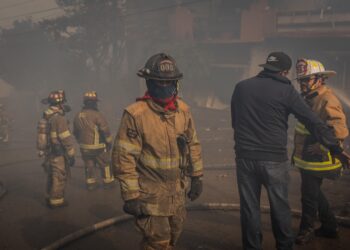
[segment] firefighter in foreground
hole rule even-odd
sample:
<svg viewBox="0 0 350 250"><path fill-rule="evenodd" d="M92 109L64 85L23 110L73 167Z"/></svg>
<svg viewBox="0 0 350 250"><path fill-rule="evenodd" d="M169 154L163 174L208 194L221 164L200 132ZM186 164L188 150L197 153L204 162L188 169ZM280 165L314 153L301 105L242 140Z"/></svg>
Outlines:
<svg viewBox="0 0 350 250"><path fill-rule="evenodd" d="M64 199L64 191L68 173L69 175L69 167L74 165L75 160L74 155L75 155L73 141L73 137L70 132L67 120L65 118L64 97L62 93L58 91L54 91L49 94L47 101L49 107L43 114L43 118L39 121L38 128L37 147L39 151L39 156L45 158L43 166L48 175L47 188L47 192L48 196L47 201L47 205L51 208L61 207L67 204Z"/></svg>
<svg viewBox="0 0 350 250"><path fill-rule="evenodd" d="M116 177L120 180L122 197L125 202L123 208L125 212L135 216L137 228L142 232L143 238L141 249L173 249L182 231L186 213L185 206L186 193L192 201L198 198L202 191L202 179L203 171L200 144L197 137L193 119L189 107L177 96L178 82L183 76L179 71L173 58L166 54L160 53L151 57L146 63L145 67L138 71L138 76L146 79L147 93L125 109L118 133L115 139L112 156L112 160ZM189 192L186 186L188 178L190 182Z"/></svg>
<svg viewBox="0 0 350 250"><path fill-rule="evenodd" d="M331 155L328 149L319 143L302 124L297 123L295 131L295 149L293 159L294 165L300 169L302 184L301 188L302 198L302 216L298 235L296 239L296 244L304 244L310 241L314 235L321 237L336 238L338 235L338 229L336 220L327 200L321 189L322 182L324 178L331 179L336 179L341 175L342 165L348 166L346 160L336 158ZM319 61L304 59L300 59L297 63L297 78L303 96L307 103L318 117L331 127L337 139L341 142L348 136L348 129L346 123L346 118L341 104L330 88L325 85L325 79L336 74L334 71L326 71L323 65ZM318 214L322 226L314 231L314 223Z"/></svg>
<svg viewBox="0 0 350 250"><path fill-rule="evenodd" d="M95 170L96 166L100 168L103 179L104 187L109 187L114 183L114 179L111 173L110 162L110 153L112 142L112 138L108 124L104 116L98 109L97 101L98 103L97 93L94 91L89 91L84 94L83 99L84 106L80 112L75 116L74 123L74 128L73 132L80 146L80 150L85 164L86 185L88 190L94 190L97 186L97 182L95 176Z"/></svg>

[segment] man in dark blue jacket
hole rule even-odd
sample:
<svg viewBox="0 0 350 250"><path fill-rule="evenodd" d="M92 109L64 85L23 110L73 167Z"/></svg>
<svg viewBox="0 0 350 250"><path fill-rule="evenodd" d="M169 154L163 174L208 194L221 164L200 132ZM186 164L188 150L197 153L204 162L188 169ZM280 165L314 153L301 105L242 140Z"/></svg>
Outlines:
<svg viewBox="0 0 350 250"><path fill-rule="evenodd" d="M287 142L288 116L292 113L315 136L320 143L329 148L333 154L340 154L343 150L329 128L314 114L291 84L287 77L292 63L290 57L282 52L272 52L268 57L266 63L261 65L264 69L257 76L240 82L236 85L231 102L232 127L234 131L237 171L237 181L240 195L242 240L244 249L261 249L262 236L260 224L260 197L262 185L266 188L271 208L272 229L276 240L276 249L283 250L293 248L294 235L291 228L291 217L288 199L289 165L286 146Z"/></svg>

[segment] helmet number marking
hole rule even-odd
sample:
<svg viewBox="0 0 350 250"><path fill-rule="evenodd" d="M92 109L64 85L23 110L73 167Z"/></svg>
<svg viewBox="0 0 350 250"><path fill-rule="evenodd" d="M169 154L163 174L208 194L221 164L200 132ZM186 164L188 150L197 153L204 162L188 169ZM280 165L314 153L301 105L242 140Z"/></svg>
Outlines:
<svg viewBox="0 0 350 250"><path fill-rule="evenodd" d="M159 65L159 68L160 72L174 72L174 64L169 60L163 60L165 61L161 61Z"/></svg>

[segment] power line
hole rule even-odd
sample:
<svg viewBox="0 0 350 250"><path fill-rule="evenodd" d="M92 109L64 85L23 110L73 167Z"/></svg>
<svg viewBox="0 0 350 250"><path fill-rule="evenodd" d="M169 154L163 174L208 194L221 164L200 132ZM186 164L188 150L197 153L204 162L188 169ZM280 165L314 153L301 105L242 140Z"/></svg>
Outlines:
<svg viewBox="0 0 350 250"><path fill-rule="evenodd" d="M55 16L58 17L59 14L63 14L61 12L57 12L57 13L47 15L38 17L35 17L31 19L33 22L37 22L41 20L47 19L47 18Z"/></svg>
<svg viewBox="0 0 350 250"><path fill-rule="evenodd" d="M49 12L54 10L61 9L60 7L55 7L53 8L52 8L36 11L31 12L22 14L21 15L13 16L2 18L0 20L1 21L13 19L20 17L27 16L29 15L42 13Z"/></svg>
<svg viewBox="0 0 350 250"><path fill-rule="evenodd" d="M178 7L178 4L172 4L174 5L163 6L163 7L147 9L142 11L137 11L133 13L131 13L119 15L116 17L125 17L142 14L145 13L154 12L166 9L175 8L173 7ZM25 13L20 15L6 17L4 18L0 18L0 21L8 20L13 19L20 17L27 16L29 15L42 13L49 12L53 10L63 9L60 7L53 7L55 8L51 8L37 11ZM194 0L196 1L185 2L187 3L182 3L182 5L190 5L196 3L207 1L208 0ZM30 0L33 1L37 1L35 0Z"/></svg>
<svg viewBox="0 0 350 250"><path fill-rule="evenodd" d="M28 1L17 3L1 7L0 6L0 10L6 9L18 6L24 5L31 2L38 1L36 0L28 0Z"/></svg>
<svg viewBox="0 0 350 250"><path fill-rule="evenodd" d="M170 9L179 6L178 4L172 4L174 5L170 5L157 8L152 8L141 11L135 11L137 12L121 15L117 16L119 17L126 17L136 15L152 12L160 11L166 9ZM191 1L184 3L183 2L180 6L184 6L185 5L190 5L201 2L205 2L209 0L193 0L195 1Z"/></svg>
<svg viewBox="0 0 350 250"><path fill-rule="evenodd" d="M177 4L172 4L174 5L170 5L156 8L152 8L144 10L138 11L131 13L119 15L117 15L117 19L118 17L120 18L132 16L147 13L165 10L165 9L169 9L180 6ZM52 8L44 10L28 13L20 15L15 17L11 17L11 18L12 19L18 17L26 16L27 15L36 13L43 13L51 11L60 9L61 10L63 8L57 7L53 8ZM191 5L197 3L201 3L209 1L210 0L193 0L195 1L191 1L184 3L182 3L181 6L187 5ZM14 33L10 34L12 35L19 35L32 32L30 30L22 32ZM44 17L50 17L55 15L57 14L52 14ZM10 19L10 17L7 17L6 20L9 19ZM6 19L0 19L0 21L2 21ZM40 19L40 17L37 18Z"/></svg>

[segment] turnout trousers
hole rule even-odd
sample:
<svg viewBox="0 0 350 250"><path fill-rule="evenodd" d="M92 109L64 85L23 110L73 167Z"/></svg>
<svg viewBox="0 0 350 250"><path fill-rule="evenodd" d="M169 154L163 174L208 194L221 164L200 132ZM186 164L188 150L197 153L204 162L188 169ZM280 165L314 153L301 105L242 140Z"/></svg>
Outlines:
<svg viewBox="0 0 350 250"><path fill-rule="evenodd" d="M50 205L54 206L58 206L63 204L64 202L64 192L66 184L67 178L67 173L65 163L66 165L65 160L63 156L50 156L49 159L49 166L47 174L48 174L47 185L47 189L48 201Z"/></svg>
<svg viewBox="0 0 350 250"><path fill-rule="evenodd" d="M186 216L186 210L184 206L178 208L175 214L171 216L152 216L152 215L136 218L136 228L143 233L143 239L141 243L140 249L145 250L168 250L173 249L176 243L182 232L183 228L184 221Z"/></svg>
<svg viewBox="0 0 350 250"><path fill-rule="evenodd" d="M300 226L300 231L302 231L314 228L314 223L316 219L318 214L319 219L322 224L322 228L326 229L330 231L337 231L337 224L335 216L332 211L326 198L321 189L323 178L321 177L315 176L311 173L308 173L301 170L301 175L302 181L301 192L302 196L301 200L302 202L302 216Z"/></svg>
<svg viewBox="0 0 350 250"><path fill-rule="evenodd" d="M104 150L105 149L91 150L87 150L81 149L82 158L84 162L85 166L85 170L86 184L87 186L96 184L96 173L95 173L97 168L99 169L105 185L111 184L114 180L114 179L111 173L109 154L109 153Z"/></svg>

